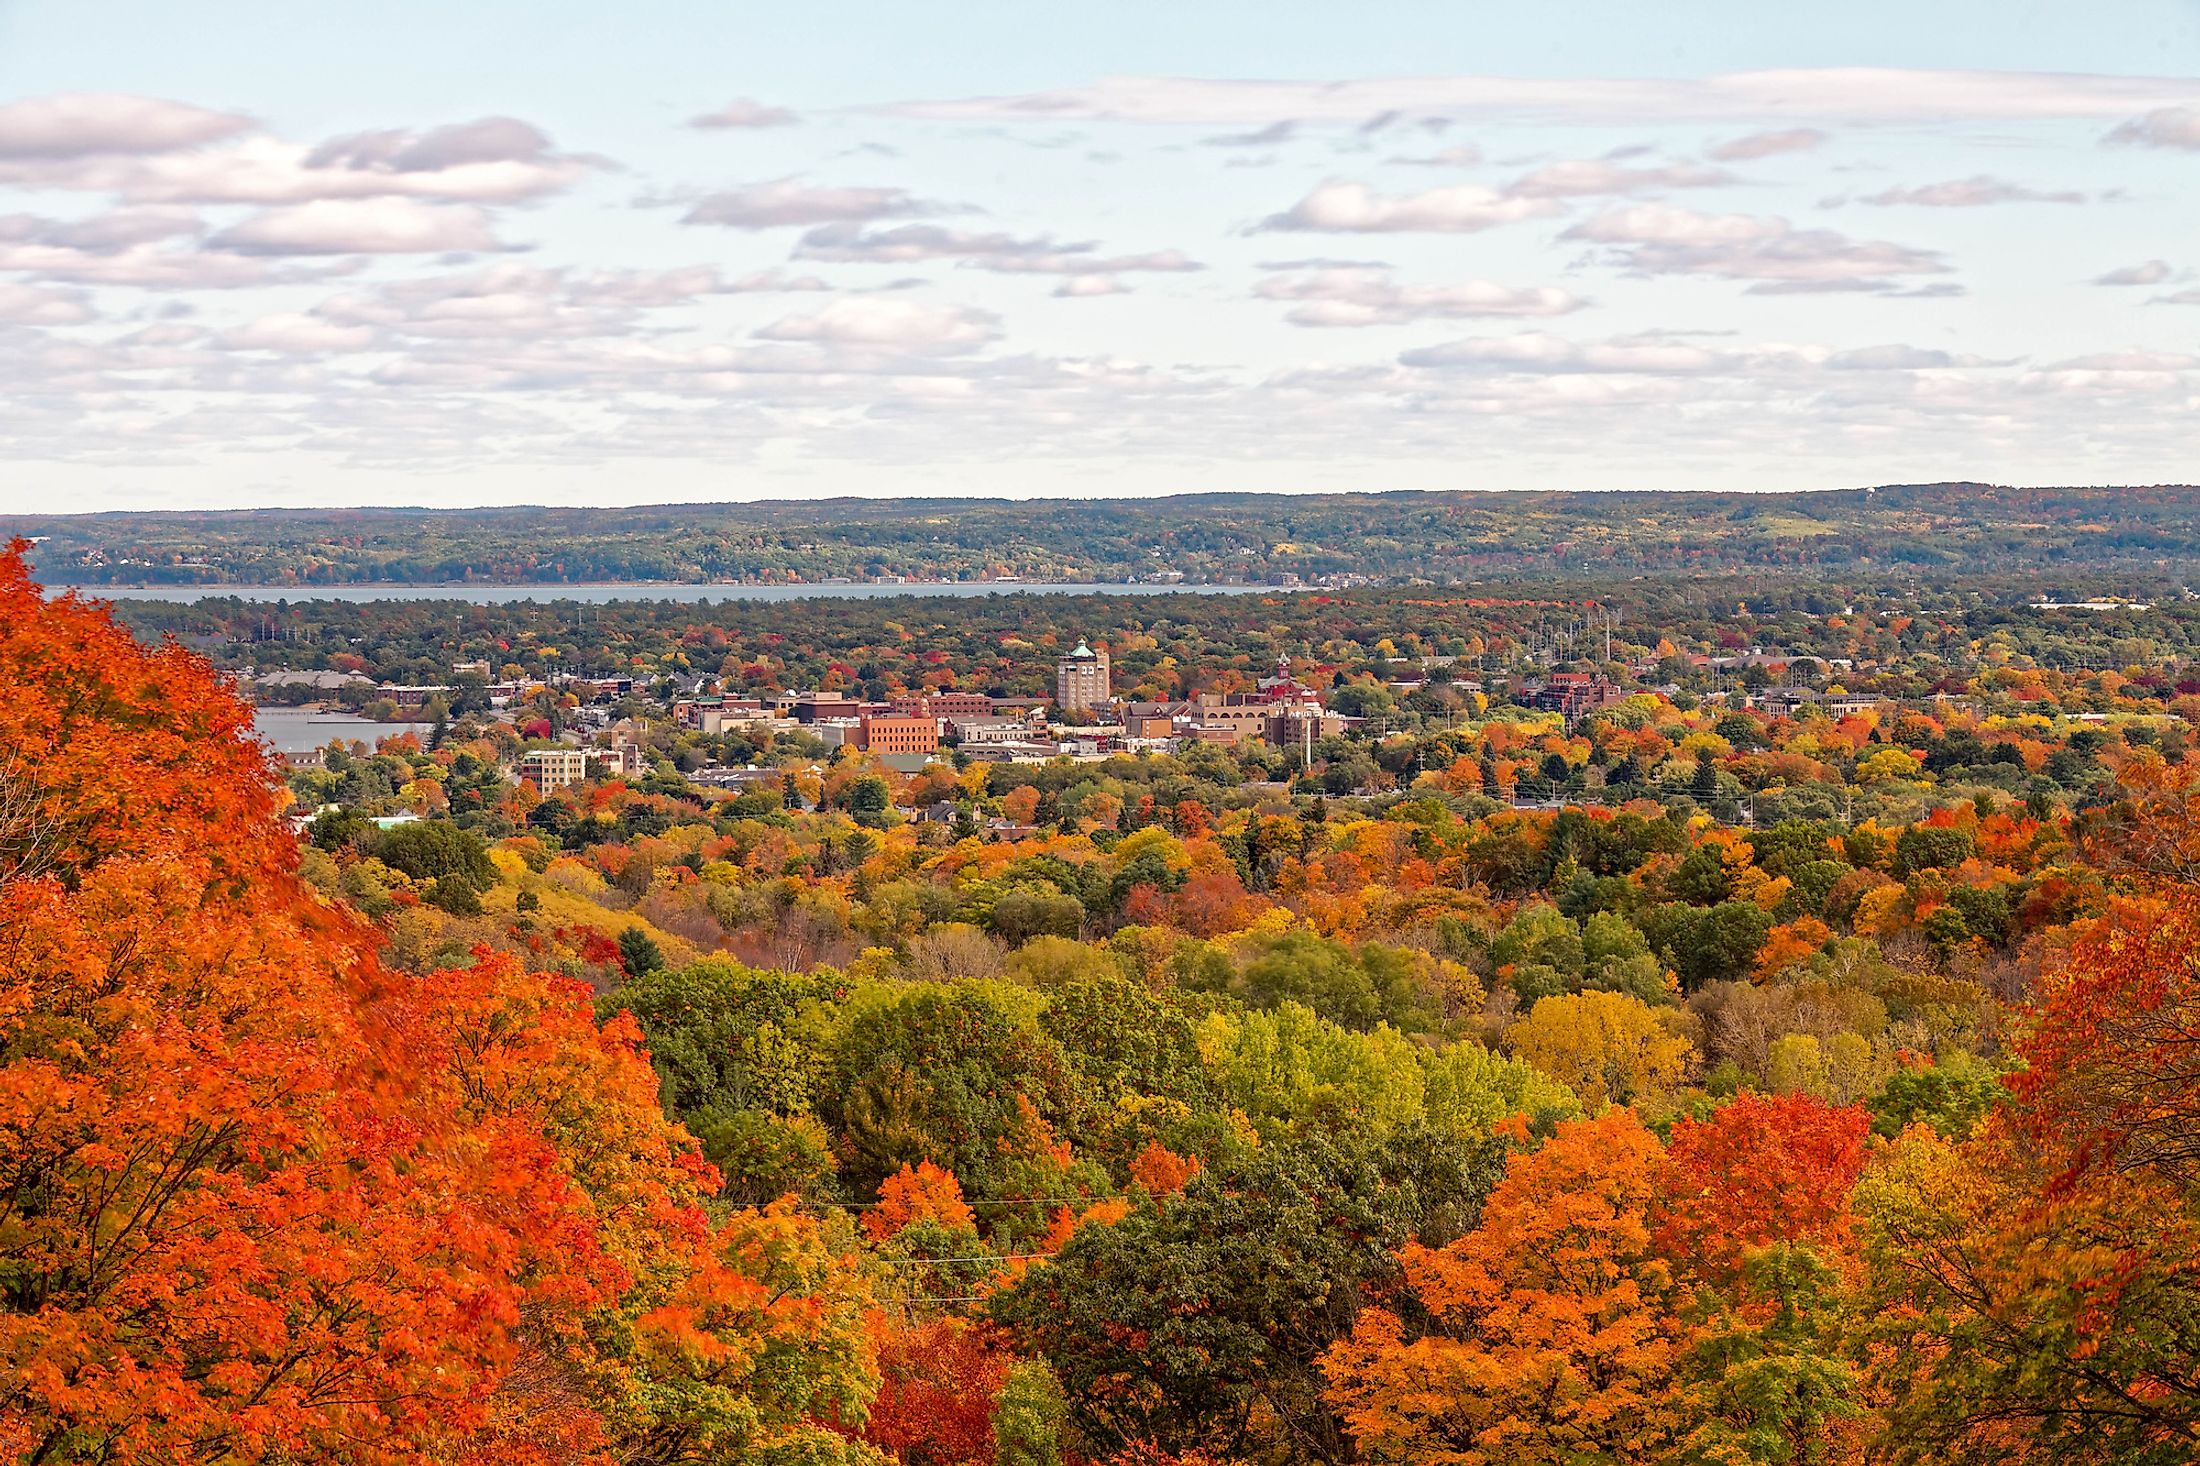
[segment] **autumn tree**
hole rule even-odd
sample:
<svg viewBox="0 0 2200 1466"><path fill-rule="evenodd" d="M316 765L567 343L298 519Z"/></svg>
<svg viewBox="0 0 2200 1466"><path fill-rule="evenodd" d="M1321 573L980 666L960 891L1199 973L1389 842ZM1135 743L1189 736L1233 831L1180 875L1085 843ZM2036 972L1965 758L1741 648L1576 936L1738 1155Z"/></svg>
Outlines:
<svg viewBox="0 0 2200 1466"><path fill-rule="evenodd" d="M2044 982L2035 1026L2022 1051L2028 1063L2010 1082L2025 1105L2019 1121L2042 1142L2066 1147L2077 1166L2152 1170L2184 1188L2200 1187L2200 1069L2191 1058L2200 1041L2200 980L2191 957L2200 947L2200 893L2178 886L2160 897L2122 901L2102 919L2089 925L2070 959Z"/></svg>
<svg viewBox="0 0 2200 1466"><path fill-rule="evenodd" d="M1814 1242L1837 1249L1846 1243L1848 1197L1863 1166L1871 1116L1859 1108L1832 1106L1808 1096L1768 1097L1746 1093L1720 1106L1706 1121L1683 1117L1674 1123L1669 1145L1665 1195L1659 1209L1658 1244L1677 1265L1719 1281L1732 1281L1749 1253L1780 1243Z"/></svg>
<svg viewBox="0 0 2200 1466"><path fill-rule="evenodd" d="M1662 1023L1656 1011L1630 995L1599 991L1541 998L1526 1017L1506 1031L1505 1044L1516 1056L1571 1089L1591 1110L1606 1103L1623 1104L1677 1086L1685 1079L1694 1051L1688 1040Z"/></svg>
<svg viewBox="0 0 2200 1466"><path fill-rule="evenodd" d="M1884 1442L1895 1460L1981 1462L2021 1455L2078 1463L2187 1461L2200 1454L2200 1243L2193 1134L2200 1098L2191 1060L2200 1002L2191 956L2199 930L2190 893L2177 889L2126 902L2083 929L2066 962L2046 977L2009 1105L1988 1115L1975 1137L1957 1145L1914 1125L1899 1138L1888 1161L1867 1172L1856 1192L1869 1271L1865 1339L1890 1401Z"/></svg>
<svg viewBox="0 0 2200 1466"><path fill-rule="evenodd" d="M2001 1122L1989 1121L1986 1135L1958 1146L1914 1126L1861 1181L1856 1198L1869 1277L1860 1303L1858 1344L1886 1406L1880 1445L1892 1462L1984 1465L2013 1458L2092 1466L2186 1462L2200 1453L2200 1335L2193 1277L2200 1271L2200 1234L2185 1196L2146 1171L2088 1173L2074 1184L2039 1165Z"/></svg>
<svg viewBox="0 0 2200 1466"><path fill-rule="evenodd" d="M1417 1230L1440 1236L1456 1229L1490 1180L1492 1147L1463 1147L1423 1131L1392 1144L1347 1146L1314 1139L1257 1148L1224 1168L1205 1168L1172 1197L1147 1201L1112 1225L1079 1228L1057 1258L993 1299L990 1315L1053 1368L1067 1396L1071 1419L1088 1442L1104 1454L1143 1442L1174 1456L1206 1451L1228 1459L1271 1450L1327 1462L1349 1461L1352 1451L1324 1394L1315 1361L1350 1326L1365 1287L1394 1275L1394 1249Z"/></svg>
<svg viewBox="0 0 2200 1466"><path fill-rule="evenodd" d="M664 1112L632 1022L597 1025L585 989L480 951L470 967L405 979L382 965L371 929L303 884L249 712L199 661L175 648L141 649L94 606L40 597L15 555L0 556L0 745L20 751L36 793L11 795L11 831L34 830L37 856L0 869L0 1452L25 1461L675 1462L728 1453L854 1459L825 1421L861 1415L876 1380L859 1322L867 1297L860 1274L814 1222L784 1212L735 1212L714 1226L701 1205L718 1179Z"/></svg>
<svg viewBox="0 0 2200 1466"><path fill-rule="evenodd" d="M1658 1140L1626 1110L1611 1110L1596 1119L1566 1123L1539 1151L1513 1155L1475 1230L1443 1247L1411 1242L1401 1251L1406 1294L1395 1307L1370 1308L1322 1360L1328 1393L1364 1460L1384 1466L1497 1466L1501 1463L1647 1462L1664 1460L1689 1426L1677 1373L1691 1341L1673 1271L1652 1245L1651 1217L1665 1160Z"/></svg>
<svg viewBox="0 0 2200 1466"><path fill-rule="evenodd" d="M995 1402L1015 1363L1013 1356L989 1344L979 1329L958 1318L937 1318L909 1324L883 1311L873 1317L881 1380L880 1393L865 1417L861 1438L892 1456L902 1466L993 1466L997 1452L993 1422Z"/></svg>

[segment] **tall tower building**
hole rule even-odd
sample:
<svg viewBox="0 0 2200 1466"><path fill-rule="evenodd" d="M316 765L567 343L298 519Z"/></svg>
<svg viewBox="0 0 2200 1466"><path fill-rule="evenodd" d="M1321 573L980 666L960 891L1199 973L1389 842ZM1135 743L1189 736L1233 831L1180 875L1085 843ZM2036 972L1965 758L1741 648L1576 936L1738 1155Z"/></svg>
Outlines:
<svg viewBox="0 0 2200 1466"><path fill-rule="evenodd" d="M1109 657L1104 650L1096 652L1081 639L1074 650L1058 659L1056 704L1065 711L1091 710L1111 700Z"/></svg>

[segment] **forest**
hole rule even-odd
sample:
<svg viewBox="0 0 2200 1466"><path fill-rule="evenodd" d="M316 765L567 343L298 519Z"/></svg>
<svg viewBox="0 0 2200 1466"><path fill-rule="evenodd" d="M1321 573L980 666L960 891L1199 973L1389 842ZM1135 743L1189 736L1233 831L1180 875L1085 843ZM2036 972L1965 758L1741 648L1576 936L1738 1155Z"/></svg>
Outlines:
<svg viewBox="0 0 2200 1466"><path fill-rule="evenodd" d="M2180 1463L2200 1457L2200 974L2200 701L2188 607L2037 611L1958 578L1901 590L1780 574L1609 585L1567 601L1366 589L1327 594L693 606L138 605L44 597L20 554L0 562L0 1449L21 1462L570 1462L887 1466L1422 1466L1926 1462ZM1040 765L938 760L912 774L801 734L698 733L665 714L688 688L1032 691L1080 635L1111 644L1123 696L1240 690L1279 659L1356 723L1299 751L1248 744ZM441 681L459 659L520 678L624 672L645 770L544 793L511 767L580 723L580 700L546 683L515 707L455 684L432 733L358 742L286 771L255 740L235 676L299 666L378 681ZM1524 706L1510 684L1564 666L1614 676L1626 694L1579 718ZM1872 693L1869 707L1768 712L1745 694L1788 683ZM713 764L760 772L736 791L690 778Z"/></svg>
<svg viewBox="0 0 2200 1466"><path fill-rule="evenodd" d="M2187 486L2024 489L1957 483L1800 493L1409 492L1349 495L1197 494L1150 501L844 500L610 508L247 510L216 512L0 516L0 535L35 539L33 564L49 583L262 586L464 582L556 585L599 582L811 583L833 579L1132 581L1257 584L1370 579L1444 584L1567 576L1773 571L1794 575L2033 571L2056 577L2138 573L2172 589L2193 571L2200 498Z"/></svg>

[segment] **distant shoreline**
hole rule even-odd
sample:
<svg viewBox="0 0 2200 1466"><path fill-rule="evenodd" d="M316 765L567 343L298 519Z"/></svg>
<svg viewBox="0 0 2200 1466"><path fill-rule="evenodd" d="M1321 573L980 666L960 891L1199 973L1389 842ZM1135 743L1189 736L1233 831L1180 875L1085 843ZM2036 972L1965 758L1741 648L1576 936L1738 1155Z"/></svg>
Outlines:
<svg viewBox="0 0 2200 1466"><path fill-rule="evenodd" d="M1015 594L1116 595L1288 593L1324 587L1242 583L1052 582L1014 580L973 582L876 582L832 581L799 583L729 582L606 582L572 583L516 582L358 582L326 585L148 584L55 583L44 586L48 594L77 593L94 599L183 602L230 598L262 602L439 600L490 603L567 600L594 603L649 600L704 601L772 601L822 598L947 597L963 599Z"/></svg>

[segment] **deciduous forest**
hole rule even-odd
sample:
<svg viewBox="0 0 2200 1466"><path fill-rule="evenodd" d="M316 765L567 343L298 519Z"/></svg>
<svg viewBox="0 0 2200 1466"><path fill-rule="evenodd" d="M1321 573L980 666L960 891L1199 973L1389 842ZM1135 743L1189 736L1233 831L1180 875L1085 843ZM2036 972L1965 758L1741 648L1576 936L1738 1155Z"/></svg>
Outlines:
<svg viewBox="0 0 2200 1466"><path fill-rule="evenodd" d="M1501 1463L2185 1463L2200 1455L2199 773L2185 611L2030 612L1955 588L1896 602L1825 584L1751 599L1728 582L1637 591L1609 667L1635 662L1626 694L1579 716L1534 710L1499 687L1522 657L1599 659L1608 625L1586 606L1380 593L1055 604L734 608L312 607L277 625L242 604L131 611L41 593L20 551L0 559L0 1452L22 1463L768 1463L772 1466L1497 1466ZM655 706L697 687L1029 691L1068 635L1112 639L1124 697L1238 690L1279 657L1355 723L1299 750L1247 744L1031 764L938 760L912 772L796 734L698 733ZM502 709L455 683L429 734L363 740L286 770L255 739L238 675L309 666L376 684L422 679L462 659L523 680L566 667L629 675L644 770L545 792L509 770L579 713L553 686ZM1759 707L1764 646L1816 690L1872 689L1873 705ZM736 764L737 790L689 777Z"/></svg>

